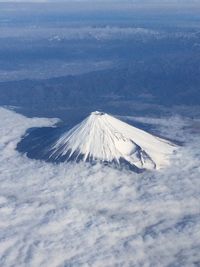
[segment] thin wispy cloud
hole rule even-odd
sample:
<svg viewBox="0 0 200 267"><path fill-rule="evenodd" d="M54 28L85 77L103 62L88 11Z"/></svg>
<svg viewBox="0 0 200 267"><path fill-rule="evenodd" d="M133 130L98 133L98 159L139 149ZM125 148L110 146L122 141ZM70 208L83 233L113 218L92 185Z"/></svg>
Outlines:
<svg viewBox="0 0 200 267"><path fill-rule="evenodd" d="M42 39L49 38L49 41L56 42L67 40L81 40L85 39L104 40L118 39L135 37L136 38L144 38L149 36L156 37L161 35L162 33L158 31L146 28L132 27L109 27L111 26L101 27L82 26L76 27L61 27L63 28L55 27L52 28L50 27L6 27L6 26L2 28L0 38L7 38L11 37L20 38L31 38L36 39L40 38Z"/></svg>

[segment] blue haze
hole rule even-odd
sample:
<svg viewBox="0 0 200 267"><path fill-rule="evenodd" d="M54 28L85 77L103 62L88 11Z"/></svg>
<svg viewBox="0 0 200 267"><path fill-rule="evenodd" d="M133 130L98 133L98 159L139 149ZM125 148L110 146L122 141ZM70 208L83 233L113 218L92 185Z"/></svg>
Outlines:
<svg viewBox="0 0 200 267"><path fill-rule="evenodd" d="M199 115L200 92L200 37L199 33L200 25L199 9L194 7L168 8L160 6L120 5L95 4L91 6L83 3L49 4L45 3L31 4L1 4L0 15L1 44L0 49L0 105L14 106L18 111L29 116L37 116L58 117L73 124L80 120L90 112L97 109L121 115L139 114L164 115L169 115L173 113L194 116Z"/></svg>

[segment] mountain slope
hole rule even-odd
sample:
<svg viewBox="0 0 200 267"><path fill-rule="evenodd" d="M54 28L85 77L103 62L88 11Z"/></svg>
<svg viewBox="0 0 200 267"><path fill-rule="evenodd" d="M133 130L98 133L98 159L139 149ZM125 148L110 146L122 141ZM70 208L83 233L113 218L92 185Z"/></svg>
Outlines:
<svg viewBox="0 0 200 267"><path fill-rule="evenodd" d="M152 135L139 129L129 125L105 113L98 112L96 111L79 124L66 133L65 133L49 148L49 158L59 161L59 159L70 161L72 160L77 161L94 162L98 161L103 162L114 163L118 165L125 163L139 169L159 169L169 164L170 156L176 148L176 146L170 142Z"/></svg>

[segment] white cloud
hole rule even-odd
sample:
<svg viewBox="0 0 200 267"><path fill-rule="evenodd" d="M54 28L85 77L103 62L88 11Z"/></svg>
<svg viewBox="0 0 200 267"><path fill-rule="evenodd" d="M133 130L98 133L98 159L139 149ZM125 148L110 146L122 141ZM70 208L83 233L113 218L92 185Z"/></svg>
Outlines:
<svg viewBox="0 0 200 267"><path fill-rule="evenodd" d="M14 150L17 143L27 128L45 125L52 125L56 121L47 119L27 118L8 110L0 108L0 115L0 209L0 266L52 266L171 266L198 266L200 259L199 253L200 247L200 205L200 181L199 176L200 170L199 163L200 155L198 146L200 139L198 135L191 137L189 130L184 131L182 126L189 126L189 122L179 120L176 127L177 118L168 121L167 127L174 125L171 137L177 136L176 130L185 137L186 144L174 158L170 168L159 172L148 172L140 175L127 172L121 172L107 167L69 164L54 165L28 159ZM163 118L162 127L166 124Z"/></svg>
<svg viewBox="0 0 200 267"><path fill-rule="evenodd" d="M35 79L36 76L38 80L39 79L45 79L51 77L58 77L70 75L77 75L94 71L102 70L107 69L113 67L114 63L113 62L104 60L98 61L87 60L83 61L75 61L67 62L63 60L41 60L41 61L27 65L20 68L18 65L17 69L11 70L0 70L0 80L3 81L17 80L30 79Z"/></svg>
<svg viewBox="0 0 200 267"><path fill-rule="evenodd" d="M1 34L0 38L4 38L13 37L18 38L20 37L37 39L40 38L44 39L47 38L51 42L61 42L67 40L72 40L70 39L78 40L89 39L102 40L119 39L135 37L142 38L150 36L151 37L166 37L162 33L157 31L145 28L131 27L112 27L108 26L104 27L99 27L84 26L80 27L61 27L63 28L55 27L52 28L50 27L2 27Z"/></svg>

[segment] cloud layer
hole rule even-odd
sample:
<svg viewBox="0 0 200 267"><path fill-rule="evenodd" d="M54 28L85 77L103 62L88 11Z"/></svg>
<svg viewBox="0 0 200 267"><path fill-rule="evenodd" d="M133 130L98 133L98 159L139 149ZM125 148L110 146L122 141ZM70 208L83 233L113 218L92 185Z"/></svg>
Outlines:
<svg viewBox="0 0 200 267"><path fill-rule="evenodd" d="M199 163L200 155L198 147L200 140L198 130L198 123L176 117L166 121L161 119L162 129L157 119L157 129L165 130L171 138L180 136L186 143L174 157L170 168L157 172L148 172L140 175L124 171L120 172L113 169L100 166L76 165L54 165L28 159L15 151L16 145L27 128L38 126L53 125L57 120L26 118L9 110L0 108L0 185L0 266L7 266L117 266L198 266L200 262L199 252L200 248L200 181L199 176L200 170ZM154 123L153 119L148 119L147 123Z"/></svg>

